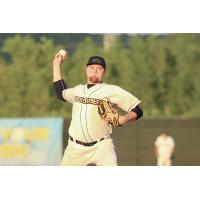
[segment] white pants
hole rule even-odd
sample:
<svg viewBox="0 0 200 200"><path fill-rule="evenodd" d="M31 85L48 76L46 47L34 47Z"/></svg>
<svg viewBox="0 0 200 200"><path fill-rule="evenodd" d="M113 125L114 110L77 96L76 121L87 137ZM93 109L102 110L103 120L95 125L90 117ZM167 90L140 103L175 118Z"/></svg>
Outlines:
<svg viewBox="0 0 200 200"><path fill-rule="evenodd" d="M162 156L158 156L157 161L157 166L171 166L172 164L172 162L171 157Z"/></svg>
<svg viewBox="0 0 200 200"><path fill-rule="evenodd" d="M84 146L76 143L70 140L68 141L68 145L64 153L63 160L62 158L61 165L64 166L85 166L89 165L104 166L117 166L117 159L115 151L113 142L111 137L110 137L103 140L92 146Z"/></svg>

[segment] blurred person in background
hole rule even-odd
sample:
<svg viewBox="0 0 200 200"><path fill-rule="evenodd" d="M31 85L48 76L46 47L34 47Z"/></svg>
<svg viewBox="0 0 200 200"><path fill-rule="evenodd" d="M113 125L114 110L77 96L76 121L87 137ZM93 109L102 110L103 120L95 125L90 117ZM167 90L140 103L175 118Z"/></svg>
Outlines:
<svg viewBox="0 0 200 200"><path fill-rule="evenodd" d="M155 145L155 156L157 160L157 166L170 166L172 165L172 161L174 157L175 146L175 142L173 138L170 136L168 131L164 131L156 138Z"/></svg>

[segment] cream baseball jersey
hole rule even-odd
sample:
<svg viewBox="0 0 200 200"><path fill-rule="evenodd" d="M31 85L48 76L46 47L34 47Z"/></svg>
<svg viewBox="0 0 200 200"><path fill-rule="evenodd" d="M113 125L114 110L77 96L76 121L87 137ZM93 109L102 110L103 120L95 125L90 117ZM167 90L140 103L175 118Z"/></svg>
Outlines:
<svg viewBox="0 0 200 200"><path fill-rule="evenodd" d="M111 85L104 83L99 83L88 89L86 85L78 85L73 88L64 89L62 92L63 98L68 102L73 103L72 112L72 118L71 123L69 129L69 135L75 139L84 142L91 142L96 141L104 137L109 136L112 132L112 128L110 124L101 119L98 113L98 106L100 101L106 97L109 98L113 106L116 106L127 112L131 111L134 108L141 102L140 100L127 91L115 85Z"/></svg>
<svg viewBox="0 0 200 200"><path fill-rule="evenodd" d="M172 153L174 146L175 148L175 143L172 137L170 136L165 137L161 135L162 136L158 136L155 142L156 147L157 145L159 156L163 156L170 157Z"/></svg>

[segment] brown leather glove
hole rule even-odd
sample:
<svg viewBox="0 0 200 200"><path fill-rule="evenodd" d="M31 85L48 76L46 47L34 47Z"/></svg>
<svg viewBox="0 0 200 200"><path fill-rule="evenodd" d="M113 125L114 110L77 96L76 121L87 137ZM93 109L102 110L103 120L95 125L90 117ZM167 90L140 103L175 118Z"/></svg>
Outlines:
<svg viewBox="0 0 200 200"><path fill-rule="evenodd" d="M120 126L119 121L119 115L117 111L113 108L109 98L106 98L102 100L98 106L98 112L101 118L102 119L103 119L115 127Z"/></svg>

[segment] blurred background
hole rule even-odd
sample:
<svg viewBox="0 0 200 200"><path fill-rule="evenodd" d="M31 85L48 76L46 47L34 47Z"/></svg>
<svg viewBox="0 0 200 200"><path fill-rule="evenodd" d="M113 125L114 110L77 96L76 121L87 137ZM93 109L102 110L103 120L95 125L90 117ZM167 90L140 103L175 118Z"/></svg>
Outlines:
<svg viewBox="0 0 200 200"><path fill-rule="evenodd" d="M167 130L174 139L176 146L173 165L200 165L200 85L200 34L82 34L74 33L66 34L62 33L40 34L13 34L1 33L0 38L0 152L0 165L59 165L63 152L67 144L68 135L67 131L69 126L71 115L71 105L58 100L55 96L52 79L52 63L54 55L59 49L67 49L69 53L69 59L62 65L63 77L70 88L85 81L85 66L88 59L91 55L100 55L106 58L108 68L104 81L110 84L115 84L129 91L142 100L141 106L144 112L143 118L135 122L119 128L115 128L112 135L115 142L119 165L137 165L141 166L156 165L154 153L154 143L157 137L163 130Z"/></svg>

